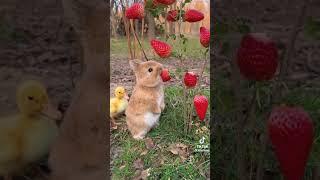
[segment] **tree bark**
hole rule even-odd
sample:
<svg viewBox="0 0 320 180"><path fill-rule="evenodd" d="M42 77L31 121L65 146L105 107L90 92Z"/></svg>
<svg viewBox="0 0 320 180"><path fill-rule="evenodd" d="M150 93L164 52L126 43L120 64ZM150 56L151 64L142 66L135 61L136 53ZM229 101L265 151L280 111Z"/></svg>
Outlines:
<svg viewBox="0 0 320 180"><path fill-rule="evenodd" d="M148 39L150 40L155 38L155 22L154 18L150 12L148 12L147 11L146 16L148 23Z"/></svg>
<svg viewBox="0 0 320 180"><path fill-rule="evenodd" d="M111 26L111 36L117 39L118 38L117 33L117 13L115 12L118 12L114 10L115 0L111 0L110 9L111 14L110 18Z"/></svg>

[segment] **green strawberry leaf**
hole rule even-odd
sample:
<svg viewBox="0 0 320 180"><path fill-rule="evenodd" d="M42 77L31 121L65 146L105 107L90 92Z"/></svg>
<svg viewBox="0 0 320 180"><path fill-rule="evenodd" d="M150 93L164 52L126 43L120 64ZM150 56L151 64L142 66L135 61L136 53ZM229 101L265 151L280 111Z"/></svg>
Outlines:
<svg viewBox="0 0 320 180"><path fill-rule="evenodd" d="M182 4L182 8L185 7L186 4L191 2L193 0L185 0Z"/></svg>
<svg viewBox="0 0 320 180"><path fill-rule="evenodd" d="M245 24L241 24L239 25L238 26L238 32L242 33L240 34L246 34L251 32L249 31L251 31L249 26Z"/></svg>
<svg viewBox="0 0 320 180"><path fill-rule="evenodd" d="M312 17L308 17L308 18L305 25L304 32L307 37L311 39L315 39L319 40L320 38L320 20L316 20Z"/></svg>
<svg viewBox="0 0 320 180"><path fill-rule="evenodd" d="M227 41L223 41L222 44L221 50L221 54L226 55L226 56L229 55L229 54L231 50L231 46L229 42Z"/></svg>
<svg viewBox="0 0 320 180"><path fill-rule="evenodd" d="M172 51L171 56L176 58L180 58L181 57L181 53L180 53L176 51Z"/></svg>
<svg viewBox="0 0 320 180"><path fill-rule="evenodd" d="M188 42L188 39L184 37L183 39L182 37L182 43L185 44Z"/></svg>
<svg viewBox="0 0 320 180"><path fill-rule="evenodd" d="M180 67L178 67L175 72L176 76L180 77L178 78L180 79L181 78L183 73L183 69Z"/></svg>
<svg viewBox="0 0 320 180"><path fill-rule="evenodd" d="M156 7L152 7L153 6L151 3L150 7L146 6L146 10L148 10L151 14L153 17L158 18L164 13L165 13L165 10L166 6L164 5L159 5Z"/></svg>
<svg viewBox="0 0 320 180"><path fill-rule="evenodd" d="M174 34L167 35L168 39L171 38L174 40L176 40L176 35L175 34Z"/></svg>
<svg viewBox="0 0 320 180"><path fill-rule="evenodd" d="M153 0L147 0L146 3L145 8L147 9L151 9L153 5Z"/></svg>
<svg viewBox="0 0 320 180"><path fill-rule="evenodd" d="M230 32L230 26L228 24L219 22L216 22L214 26L214 28L215 36L219 37L224 36Z"/></svg>
<svg viewBox="0 0 320 180"><path fill-rule="evenodd" d="M164 29L163 25L159 24L157 24L156 29L159 30L159 31L162 35L165 31L165 27Z"/></svg>

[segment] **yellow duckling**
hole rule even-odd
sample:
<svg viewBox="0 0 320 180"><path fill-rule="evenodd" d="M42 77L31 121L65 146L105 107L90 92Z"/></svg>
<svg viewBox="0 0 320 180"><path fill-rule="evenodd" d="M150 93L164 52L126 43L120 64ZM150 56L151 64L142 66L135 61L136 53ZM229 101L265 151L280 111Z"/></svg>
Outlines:
<svg viewBox="0 0 320 180"><path fill-rule="evenodd" d="M58 133L58 128L56 124L53 120L48 118L50 115L43 115L43 114L48 106L48 96L45 87L40 83L36 81L25 81L18 89L16 99L18 107L20 112L12 117L0 118L0 176L3 176L5 180L11 180L11 175L23 169L28 164L37 161L49 154L50 146Z"/></svg>
<svg viewBox="0 0 320 180"><path fill-rule="evenodd" d="M122 87L117 87L115 90L115 97L110 99L110 114L112 126L113 129L117 129L117 123L115 122L115 118L120 114L124 112L128 105L128 100L129 98L126 93L124 88Z"/></svg>

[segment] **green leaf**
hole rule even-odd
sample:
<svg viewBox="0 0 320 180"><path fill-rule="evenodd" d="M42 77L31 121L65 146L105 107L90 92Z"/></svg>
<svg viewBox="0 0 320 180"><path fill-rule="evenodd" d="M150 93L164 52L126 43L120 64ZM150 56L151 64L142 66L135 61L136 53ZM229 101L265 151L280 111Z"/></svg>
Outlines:
<svg viewBox="0 0 320 180"><path fill-rule="evenodd" d="M238 30L236 31L239 32L242 34L246 34L250 32L251 30L249 24L250 23L249 19L243 18L244 17L240 17L236 19L235 18L234 23L236 27L234 27Z"/></svg>
<svg viewBox="0 0 320 180"><path fill-rule="evenodd" d="M179 57L181 56L180 53L176 52L178 51L174 51L171 53L172 57L180 58Z"/></svg>
<svg viewBox="0 0 320 180"><path fill-rule="evenodd" d="M185 0L182 4L182 8L184 8L186 4L191 2L193 0Z"/></svg>
<svg viewBox="0 0 320 180"><path fill-rule="evenodd" d="M230 32L230 28L228 24L217 22L216 23L214 26L214 29L215 35L219 37L219 36L223 36L229 33Z"/></svg>
<svg viewBox="0 0 320 180"><path fill-rule="evenodd" d="M231 48L231 46L229 42L225 41L223 43L222 41L221 53L224 55L229 55Z"/></svg>
<svg viewBox="0 0 320 180"><path fill-rule="evenodd" d="M256 101L258 105L259 109L261 109L262 105L261 106L261 101L259 88L257 88L256 91Z"/></svg>
<svg viewBox="0 0 320 180"><path fill-rule="evenodd" d="M176 36L177 35L173 34L168 35L174 40L176 40Z"/></svg>
<svg viewBox="0 0 320 180"><path fill-rule="evenodd" d="M160 32L160 33L164 33L165 31L165 29L162 24L159 24L156 26L157 28Z"/></svg>
<svg viewBox="0 0 320 180"><path fill-rule="evenodd" d="M239 25L238 26L238 32L242 33L240 34L246 34L251 32L249 31L251 31L249 26L245 24L241 24Z"/></svg>
<svg viewBox="0 0 320 180"><path fill-rule="evenodd" d="M188 39L184 37L183 39L182 37L182 43L185 44L187 43Z"/></svg>
<svg viewBox="0 0 320 180"><path fill-rule="evenodd" d="M161 17L159 16L162 15L165 11L166 6L164 5L159 5L156 7L151 7L154 5L150 5L152 6L145 9L148 10L151 14L153 17L157 18Z"/></svg>
<svg viewBox="0 0 320 180"><path fill-rule="evenodd" d="M178 77L181 78L182 77L183 69L180 67L178 67L175 72Z"/></svg>
<svg viewBox="0 0 320 180"><path fill-rule="evenodd" d="M147 0L146 3L145 9L146 8L147 9L151 9L153 5L153 0Z"/></svg>
<svg viewBox="0 0 320 180"><path fill-rule="evenodd" d="M305 25L304 32L306 36L312 39L316 39L319 40L320 38L320 20L316 20L312 17L308 17L308 18Z"/></svg>

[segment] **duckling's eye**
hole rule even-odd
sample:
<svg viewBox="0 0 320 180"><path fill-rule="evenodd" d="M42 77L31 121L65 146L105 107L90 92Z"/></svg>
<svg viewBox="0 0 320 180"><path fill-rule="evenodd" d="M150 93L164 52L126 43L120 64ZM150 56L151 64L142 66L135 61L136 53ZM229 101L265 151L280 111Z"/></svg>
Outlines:
<svg viewBox="0 0 320 180"><path fill-rule="evenodd" d="M31 96L28 96L29 101L30 100L31 100L35 99Z"/></svg>
<svg viewBox="0 0 320 180"><path fill-rule="evenodd" d="M148 71L151 72L154 70L151 68L149 68Z"/></svg>

